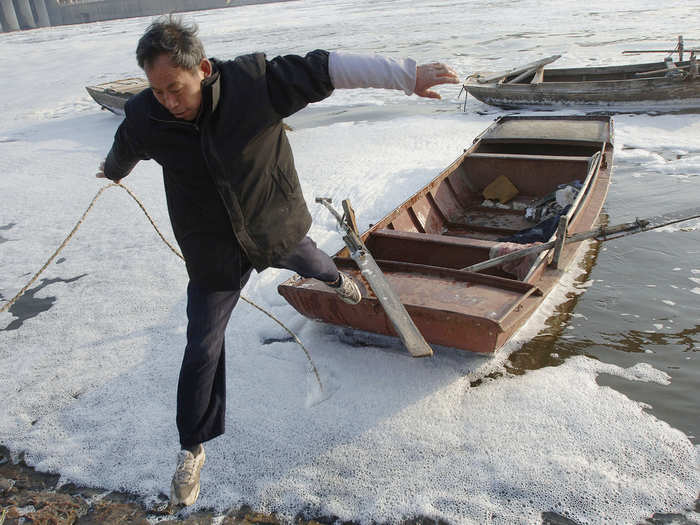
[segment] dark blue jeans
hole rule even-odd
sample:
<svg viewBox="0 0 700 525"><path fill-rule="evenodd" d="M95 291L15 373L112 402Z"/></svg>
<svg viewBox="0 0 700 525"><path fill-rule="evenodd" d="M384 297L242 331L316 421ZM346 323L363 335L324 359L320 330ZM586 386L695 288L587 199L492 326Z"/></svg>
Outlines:
<svg viewBox="0 0 700 525"><path fill-rule="evenodd" d="M225 376L225 331L232 312L240 296L241 290L250 276L250 269L241 277L241 289L220 291L213 290L190 281L187 290L187 314L188 318L187 343L180 371L177 396L177 414L176 419L181 446L185 448L210 440L224 433L226 385ZM313 278L328 282L335 281L338 276L338 271L333 261L325 252L321 251L309 237L305 237L291 253L276 263L274 267L292 270L304 277ZM248 263L240 266L249 268Z"/></svg>

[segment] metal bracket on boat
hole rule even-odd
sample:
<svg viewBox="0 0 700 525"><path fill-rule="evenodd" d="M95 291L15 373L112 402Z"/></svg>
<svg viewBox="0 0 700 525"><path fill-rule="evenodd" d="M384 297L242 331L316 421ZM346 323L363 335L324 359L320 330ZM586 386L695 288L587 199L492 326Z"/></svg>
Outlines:
<svg viewBox="0 0 700 525"><path fill-rule="evenodd" d="M348 199L342 202L344 212L343 216L334 209L330 198L316 198L315 201L325 206L333 215L344 231L343 239L348 247L351 256L357 265L365 279L369 284L392 324L397 334L413 357L427 357L433 354L432 348L427 343L409 315L397 294L391 287L388 281L362 240L357 228L354 211Z"/></svg>
<svg viewBox="0 0 700 525"><path fill-rule="evenodd" d="M564 246L567 232L568 224L569 220L568 215L564 214L560 218L557 231L557 237L555 242L553 258L552 263L557 269L561 269L560 266L560 258L562 250Z"/></svg>

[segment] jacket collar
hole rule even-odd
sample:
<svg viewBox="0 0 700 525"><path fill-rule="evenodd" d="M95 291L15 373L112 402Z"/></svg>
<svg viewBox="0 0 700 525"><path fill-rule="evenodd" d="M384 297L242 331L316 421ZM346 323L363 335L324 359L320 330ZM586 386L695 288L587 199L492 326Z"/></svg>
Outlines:
<svg viewBox="0 0 700 525"><path fill-rule="evenodd" d="M211 112L213 113L217 109L221 94L221 88L220 69L217 60L213 58L209 60L212 64L212 75L206 78L202 81L204 90L205 87L211 87Z"/></svg>
<svg viewBox="0 0 700 525"><path fill-rule="evenodd" d="M201 86L202 88L202 103L197 121L198 121L212 113L217 109L221 94L221 87L220 72L217 60L212 58L210 61L212 65L212 74L208 77L202 80Z"/></svg>

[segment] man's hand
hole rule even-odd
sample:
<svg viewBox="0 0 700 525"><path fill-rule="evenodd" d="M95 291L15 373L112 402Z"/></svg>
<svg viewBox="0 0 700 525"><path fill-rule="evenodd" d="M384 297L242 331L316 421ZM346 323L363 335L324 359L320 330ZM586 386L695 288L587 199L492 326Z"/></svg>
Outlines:
<svg viewBox="0 0 700 525"><path fill-rule="evenodd" d="M107 178L104 172L105 165L105 161L103 160L100 164L98 170L96 174L96 178ZM114 180L113 182L119 185L120 181L121 180Z"/></svg>
<svg viewBox="0 0 700 525"><path fill-rule="evenodd" d="M458 75L452 68L442 63L431 63L417 66L416 77L416 85L414 91L415 94L422 97L440 99L441 97L437 92L430 90L431 87L442 84L459 84L460 82Z"/></svg>

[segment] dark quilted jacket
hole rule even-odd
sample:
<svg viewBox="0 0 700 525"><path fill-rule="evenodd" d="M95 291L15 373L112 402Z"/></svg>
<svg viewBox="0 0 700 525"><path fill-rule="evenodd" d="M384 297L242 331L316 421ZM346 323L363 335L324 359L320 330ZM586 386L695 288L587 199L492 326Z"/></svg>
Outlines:
<svg viewBox="0 0 700 525"><path fill-rule="evenodd" d="M241 275L252 265L258 272L272 265L300 242L311 226L311 218L301 191L291 150L281 120L309 104L331 95L333 89L328 70L328 52L317 50L303 57L291 55L267 60L263 54L244 55L231 61L214 61L214 74L203 81L202 112L195 123L178 120L159 104L149 88L131 98L125 106L126 117L119 128L105 164L105 176L117 180L128 174L140 159L153 159L162 166L169 213L174 233L185 257L190 278L202 285L217 289L237 289Z"/></svg>

